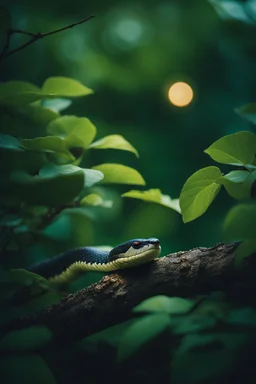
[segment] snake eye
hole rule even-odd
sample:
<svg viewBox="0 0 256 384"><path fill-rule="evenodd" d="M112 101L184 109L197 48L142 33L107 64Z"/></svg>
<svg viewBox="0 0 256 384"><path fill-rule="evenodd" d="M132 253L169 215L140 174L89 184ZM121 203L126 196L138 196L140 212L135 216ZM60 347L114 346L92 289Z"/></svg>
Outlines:
<svg viewBox="0 0 256 384"><path fill-rule="evenodd" d="M134 241L133 244L132 244L134 248L139 248L141 246L141 242L137 241Z"/></svg>

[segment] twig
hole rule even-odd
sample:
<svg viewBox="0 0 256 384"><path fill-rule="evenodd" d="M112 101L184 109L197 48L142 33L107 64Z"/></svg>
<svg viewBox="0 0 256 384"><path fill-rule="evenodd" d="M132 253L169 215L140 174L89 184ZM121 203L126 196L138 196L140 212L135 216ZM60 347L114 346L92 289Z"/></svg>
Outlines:
<svg viewBox="0 0 256 384"><path fill-rule="evenodd" d="M40 33L42 32L36 33L36 34L24 31L19 30L11 29L8 30L6 36L6 41L1 53L0 54L0 61L13 54L29 46L38 40L51 35L55 34L84 23L88 21L94 17L96 15L91 15L91 16L76 23L71 24L62 28L46 33ZM12 50L8 51L9 45L10 47L10 42L11 36L15 34L23 34L28 35L33 37L27 42Z"/></svg>

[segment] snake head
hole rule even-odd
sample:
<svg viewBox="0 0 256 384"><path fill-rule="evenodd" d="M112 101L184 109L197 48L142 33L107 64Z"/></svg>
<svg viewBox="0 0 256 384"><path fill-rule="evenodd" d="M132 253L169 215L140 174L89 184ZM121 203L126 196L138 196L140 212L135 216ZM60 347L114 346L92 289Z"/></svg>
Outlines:
<svg viewBox="0 0 256 384"><path fill-rule="evenodd" d="M113 261L119 259L132 257L136 256L137 258L140 254L142 255L146 253L149 254L152 249L152 253L154 253L155 257L159 256L161 249L160 242L157 238L153 238L143 239L139 238L137 239L133 239L119 245L111 250L109 254L109 261Z"/></svg>

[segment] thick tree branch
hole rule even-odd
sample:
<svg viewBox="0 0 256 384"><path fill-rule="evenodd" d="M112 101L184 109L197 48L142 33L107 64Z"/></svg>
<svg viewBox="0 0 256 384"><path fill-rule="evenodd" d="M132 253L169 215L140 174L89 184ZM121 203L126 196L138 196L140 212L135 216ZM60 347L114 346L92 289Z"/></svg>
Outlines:
<svg viewBox="0 0 256 384"><path fill-rule="evenodd" d="M188 297L196 293L206 293L212 290L221 290L240 289L245 280L248 282L252 276L252 268L247 266L242 270L237 271L234 266L234 252L238 243L227 244L220 244L210 248L196 248L189 251L172 254L145 265L139 267L110 274L104 277L101 281L63 299L59 304L47 307L43 312L32 317L16 321L9 325L8 330L21 328L37 324L46 324L53 332L56 343L68 343L94 333L108 327L129 319L131 315L132 308L143 300L151 296L160 294L184 296Z"/></svg>
<svg viewBox="0 0 256 384"><path fill-rule="evenodd" d="M24 31L13 29L12 28L7 31L6 36L6 41L4 46L0 54L0 61L9 56L29 46L38 40L54 34L58 33L86 22L93 18L96 15L91 15L91 16L81 21L69 25L53 31L46 33L32 33ZM8 51L10 44L11 36L15 34L22 34L27 35L32 37L30 40L23 44L12 50Z"/></svg>

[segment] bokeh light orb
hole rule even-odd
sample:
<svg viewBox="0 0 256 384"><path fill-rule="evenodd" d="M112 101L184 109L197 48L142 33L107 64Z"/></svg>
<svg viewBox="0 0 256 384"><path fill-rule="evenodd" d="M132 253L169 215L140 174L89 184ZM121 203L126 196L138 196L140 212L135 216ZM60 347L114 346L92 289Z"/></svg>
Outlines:
<svg viewBox="0 0 256 384"><path fill-rule="evenodd" d="M176 82L169 88L168 93L168 97L170 102L174 105L178 107L184 107L190 104L193 98L193 91L190 85L184 82Z"/></svg>

